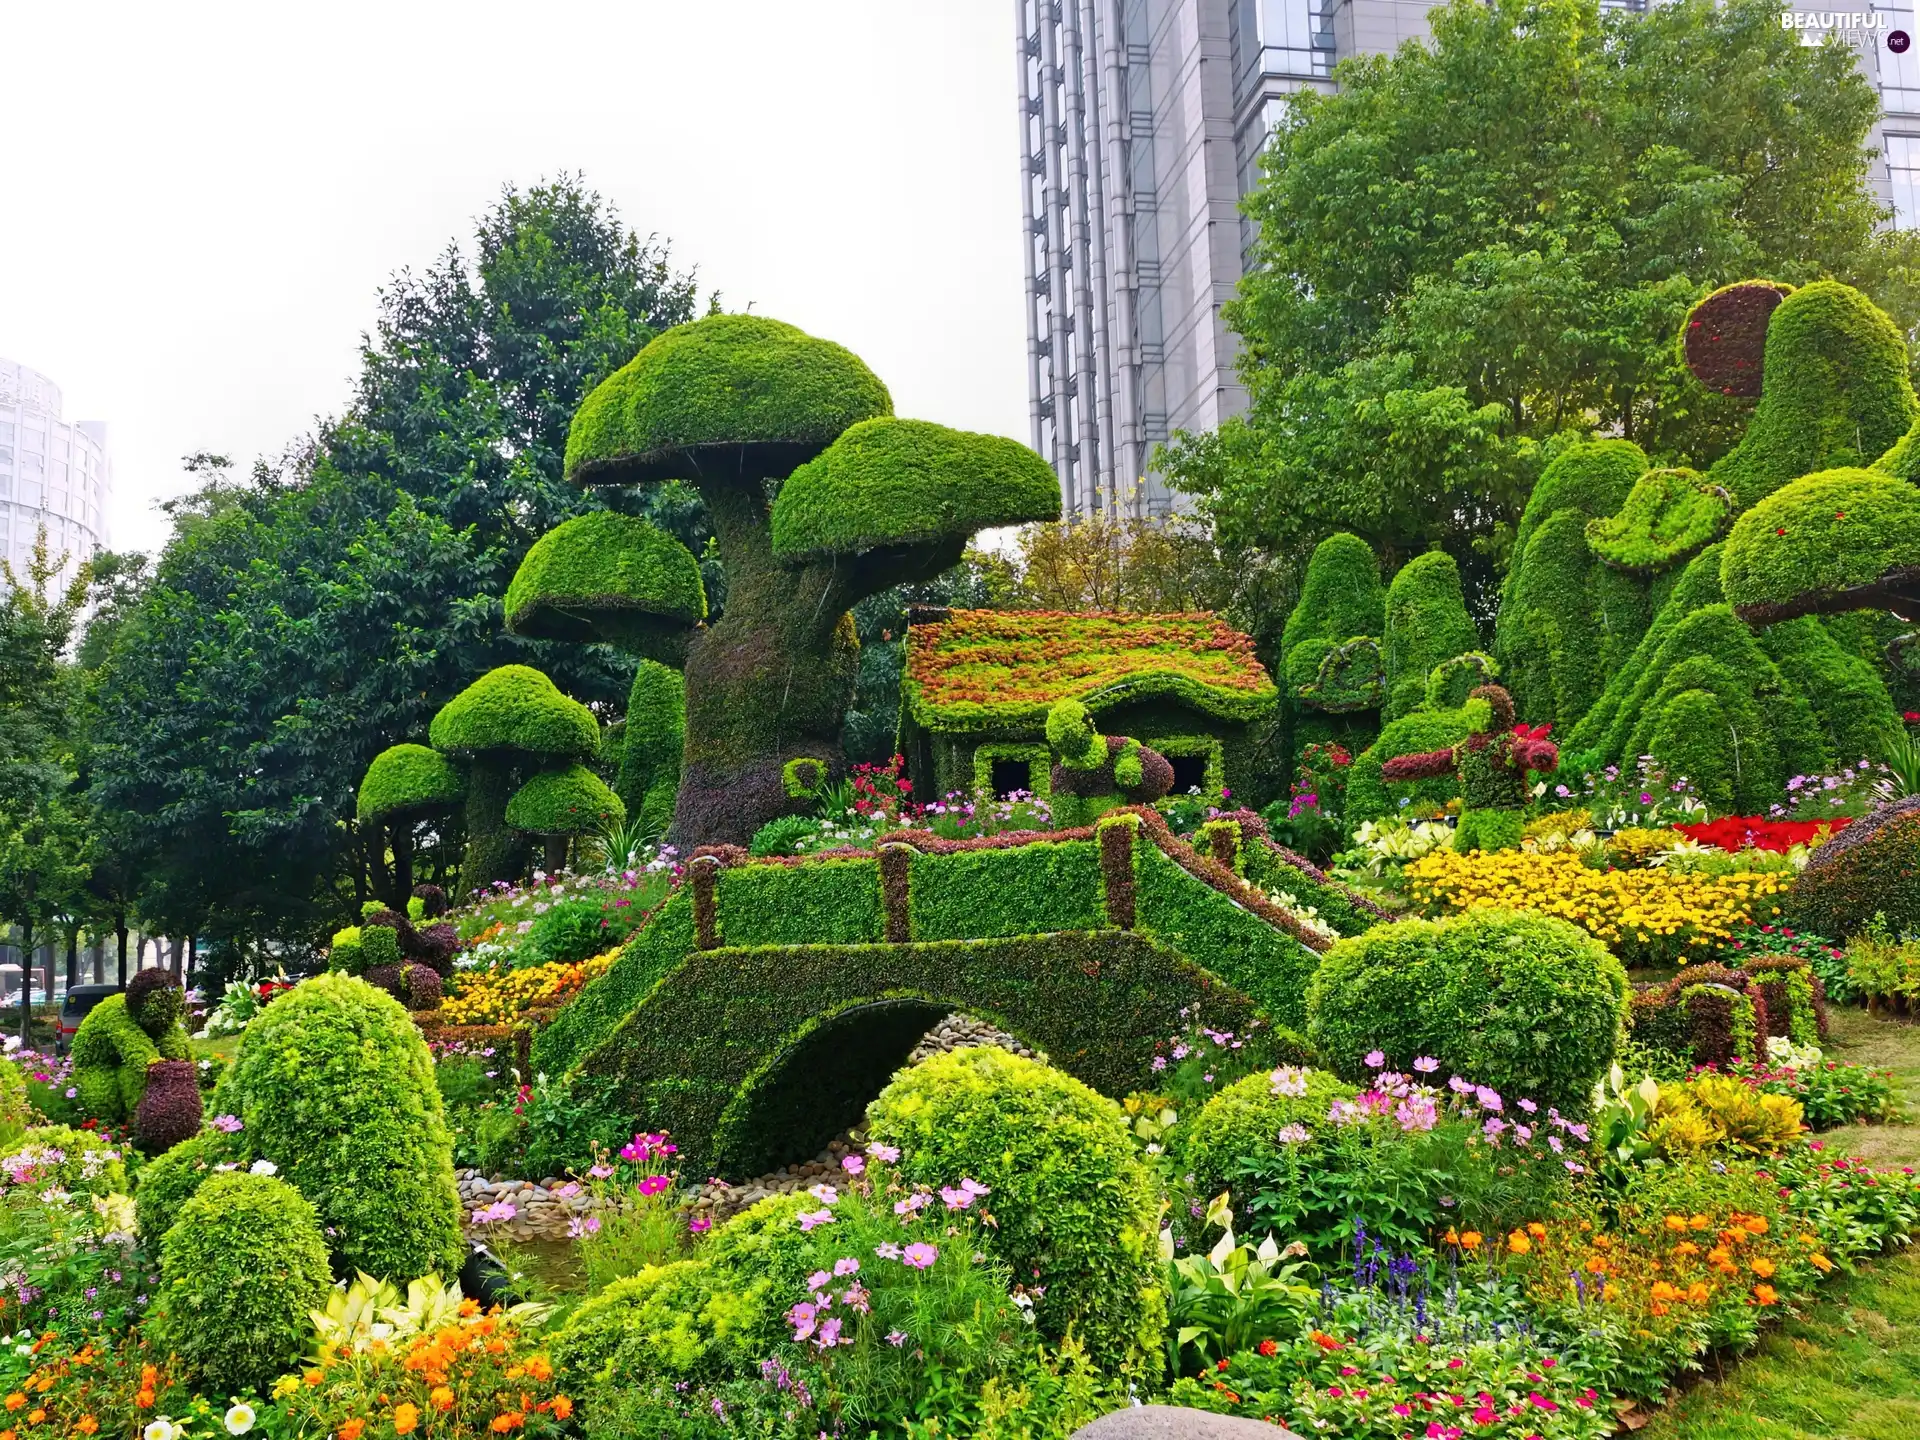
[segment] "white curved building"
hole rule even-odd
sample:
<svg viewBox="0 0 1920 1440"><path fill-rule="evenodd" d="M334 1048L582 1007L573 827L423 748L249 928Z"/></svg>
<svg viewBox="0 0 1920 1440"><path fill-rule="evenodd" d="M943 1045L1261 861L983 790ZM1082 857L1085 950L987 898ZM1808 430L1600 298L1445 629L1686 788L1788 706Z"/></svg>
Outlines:
<svg viewBox="0 0 1920 1440"><path fill-rule="evenodd" d="M111 469L106 445L107 428L104 422L63 420L61 392L49 377L0 357L0 556L8 560L17 576L24 577L37 532L44 526L50 553L69 557L61 572L70 575L72 567L108 545L107 517L111 495Z"/></svg>

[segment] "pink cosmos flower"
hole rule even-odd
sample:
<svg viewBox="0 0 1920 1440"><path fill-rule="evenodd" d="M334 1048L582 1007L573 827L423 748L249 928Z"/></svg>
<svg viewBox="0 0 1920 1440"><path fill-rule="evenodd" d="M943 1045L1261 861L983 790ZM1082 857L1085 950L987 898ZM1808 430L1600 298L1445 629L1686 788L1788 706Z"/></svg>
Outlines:
<svg viewBox="0 0 1920 1440"><path fill-rule="evenodd" d="M1373 1049L1364 1058L1364 1063L1371 1069L1378 1069L1385 1065L1385 1055L1380 1049Z"/></svg>
<svg viewBox="0 0 1920 1440"><path fill-rule="evenodd" d="M835 1277L844 1277L858 1272L860 1268L860 1261L856 1258L849 1256L836 1260L832 1272Z"/></svg>
<svg viewBox="0 0 1920 1440"><path fill-rule="evenodd" d="M796 1218L804 1234L819 1226L836 1222L831 1210L823 1209L815 1212L800 1212Z"/></svg>
<svg viewBox="0 0 1920 1440"><path fill-rule="evenodd" d="M1429 1074L1437 1071L1440 1062L1435 1057L1424 1056L1415 1058L1412 1066L1418 1073Z"/></svg>
<svg viewBox="0 0 1920 1440"><path fill-rule="evenodd" d="M645 1177L639 1182L638 1189L641 1195L650 1197L660 1194L669 1188L671 1184L671 1177L664 1175L650 1175Z"/></svg>
<svg viewBox="0 0 1920 1440"><path fill-rule="evenodd" d="M810 1187L807 1193L823 1204L830 1205L837 1203L839 1197L837 1191L833 1186L825 1184L817 1184Z"/></svg>
<svg viewBox="0 0 1920 1440"><path fill-rule="evenodd" d="M905 1247L902 1256L903 1263L914 1269L929 1269L937 1260L937 1250L934 1245L922 1242L918 1242Z"/></svg>
<svg viewBox="0 0 1920 1440"><path fill-rule="evenodd" d="M700 1215L689 1220L688 1228L691 1233L698 1234L703 1234L711 1228L712 1222L711 1217L704 1215Z"/></svg>
<svg viewBox="0 0 1920 1440"><path fill-rule="evenodd" d="M865 1160L858 1155L849 1154L842 1157L841 1166L846 1173L852 1176L860 1176L865 1170Z"/></svg>
<svg viewBox="0 0 1920 1440"><path fill-rule="evenodd" d="M589 1237L597 1233L601 1227L601 1220L598 1216L576 1217L570 1220L567 1233L570 1238L577 1239Z"/></svg>
<svg viewBox="0 0 1920 1440"><path fill-rule="evenodd" d="M877 1142L871 1142L866 1148L866 1153L869 1158L884 1164L892 1164L899 1159L900 1151L895 1147Z"/></svg>

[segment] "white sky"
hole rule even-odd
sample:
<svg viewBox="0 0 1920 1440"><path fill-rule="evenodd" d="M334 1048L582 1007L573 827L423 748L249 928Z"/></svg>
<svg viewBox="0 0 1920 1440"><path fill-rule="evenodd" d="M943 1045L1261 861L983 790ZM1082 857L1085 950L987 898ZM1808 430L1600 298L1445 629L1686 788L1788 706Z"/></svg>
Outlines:
<svg viewBox="0 0 1920 1440"><path fill-rule="evenodd" d="M658 232L730 309L752 308L851 346L889 383L899 413L1027 439L1013 21L1002 0L644 0L522 3L331 0L325 5L0 0L7 147L0 157L0 355L48 374L65 392L65 418L108 421L116 491L110 523L115 548L158 548L167 530L153 503L186 488L178 458L199 448L231 454L243 467L344 406L379 287L400 267L423 267L511 184L577 170L641 233Z"/></svg>

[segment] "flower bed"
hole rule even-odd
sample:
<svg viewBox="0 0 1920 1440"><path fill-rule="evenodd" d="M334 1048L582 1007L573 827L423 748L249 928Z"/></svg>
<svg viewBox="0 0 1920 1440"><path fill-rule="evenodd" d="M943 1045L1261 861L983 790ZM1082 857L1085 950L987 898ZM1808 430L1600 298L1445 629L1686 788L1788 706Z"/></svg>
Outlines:
<svg viewBox="0 0 1920 1440"><path fill-rule="evenodd" d="M1708 822L1674 825L1675 829L1696 842L1712 845L1729 852L1756 849L1786 853L1798 846L1808 846L1825 840L1851 822L1851 816L1838 816L1830 820L1779 820L1756 816L1726 816Z"/></svg>
<svg viewBox="0 0 1920 1440"><path fill-rule="evenodd" d="M1742 872L1721 876L1670 873L1662 869L1594 870L1573 853L1483 852L1466 855L1440 849L1410 863L1405 872L1413 899L1431 911L1482 909L1528 909L1570 920L1612 947L1630 965L1682 964L1708 956L1729 940L1738 926L1777 918L1791 878L1783 874Z"/></svg>

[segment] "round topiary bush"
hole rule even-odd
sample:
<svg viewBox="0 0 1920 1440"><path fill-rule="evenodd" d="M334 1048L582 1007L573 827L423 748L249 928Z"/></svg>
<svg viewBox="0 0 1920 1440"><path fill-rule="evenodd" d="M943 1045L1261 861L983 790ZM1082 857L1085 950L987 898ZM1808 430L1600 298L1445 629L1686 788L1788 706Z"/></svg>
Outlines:
<svg viewBox="0 0 1920 1440"><path fill-rule="evenodd" d="M1261 1072L1241 1078L1211 1097L1191 1121L1174 1132L1185 1131L1178 1150L1194 1195L1206 1200L1230 1188L1230 1178L1239 1161L1275 1145L1278 1132L1293 1124L1316 1130L1325 1122L1334 1101L1353 1099L1356 1089L1325 1070L1284 1067L1276 1072Z"/></svg>
<svg viewBox="0 0 1920 1440"><path fill-rule="evenodd" d="M430 1273L455 1274L466 1254L448 1130L428 1048L407 1012L397 1001L358 978L330 972L304 982L269 1005L249 1026L239 1055L217 1090L212 1109L239 1117L251 1152L272 1161L317 1209L343 1267L402 1282Z"/></svg>
<svg viewBox="0 0 1920 1440"><path fill-rule="evenodd" d="M266 1175L229 1173L212 1176L182 1208L161 1243L161 1280L155 1327L163 1347L172 1351L205 1392L217 1394L266 1388L298 1359L313 1327L309 1312L324 1306L332 1278L316 1211L294 1187Z"/></svg>
<svg viewBox="0 0 1920 1440"><path fill-rule="evenodd" d="M157 1252L161 1241L176 1219L181 1208L215 1172L215 1164L233 1165L246 1157L243 1136L209 1128L175 1146L141 1167L134 1193L138 1234L149 1252Z"/></svg>
<svg viewBox="0 0 1920 1440"><path fill-rule="evenodd" d="M1920 796L1911 796L1884 806L1854 822L1816 850L1794 886L1788 901L1789 915L1795 927L1834 937L1851 937L1863 931L1876 914L1884 914L1889 926L1898 934L1920 929Z"/></svg>
<svg viewBox="0 0 1920 1440"><path fill-rule="evenodd" d="M1308 1034L1338 1073L1355 1081L1371 1073L1364 1057L1378 1049L1389 1066L1407 1072L1418 1057L1432 1056L1454 1072L1509 1096L1567 1107L1582 1105L1613 1058L1626 1024L1628 984L1623 965L1602 943L1566 921L1529 912L1481 910L1433 921L1411 920L1377 927L1364 935L1340 941L1325 956L1310 985Z"/></svg>
<svg viewBox="0 0 1920 1440"><path fill-rule="evenodd" d="M935 1187L972 1179L989 1188L996 1249L1021 1279L1046 1288L1036 1313L1043 1332L1056 1338L1072 1328L1098 1363L1125 1367L1158 1350L1167 1312L1157 1253L1158 1208L1154 1185L1130 1138L1119 1106L1065 1073L992 1047L958 1049L900 1073L868 1110L871 1138L900 1149L899 1174L908 1183Z"/></svg>
<svg viewBox="0 0 1920 1440"><path fill-rule="evenodd" d="M594 834L625 823L625 806L609 787L584 766L576 764L561 770L544 772L531 778L510 800L505 813L507 824L514 829L540 835L567 836Z"/></svg>

